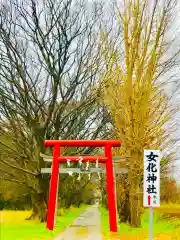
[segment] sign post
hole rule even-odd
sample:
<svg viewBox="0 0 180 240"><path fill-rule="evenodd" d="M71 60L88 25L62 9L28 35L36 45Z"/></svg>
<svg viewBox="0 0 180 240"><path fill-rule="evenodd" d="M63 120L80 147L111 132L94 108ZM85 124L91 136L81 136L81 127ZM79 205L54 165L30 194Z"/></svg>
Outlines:
<svg viewBox="0 0 180 240"><path fill-rule="evenodd" d="M149 236L150 240L154 239L153 238L153 209L151 205L150 207L150 231Z"/></svg>
<svg viewBox="0 0 180 240"><path fill-rule="evenodd" d="M150 209L150 240L152 240L153 232L153 207L160 207L160 166L161 154L160 150L144 150L144 197L143 201L144 203L144 207L149 207Z"/></svg>

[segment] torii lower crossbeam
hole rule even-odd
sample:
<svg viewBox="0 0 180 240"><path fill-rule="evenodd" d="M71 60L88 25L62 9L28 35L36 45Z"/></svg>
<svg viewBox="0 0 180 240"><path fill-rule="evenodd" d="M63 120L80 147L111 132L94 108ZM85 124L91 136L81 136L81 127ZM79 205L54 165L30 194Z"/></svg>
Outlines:
<svg viewBox="0 0 180 240"><path fill-rule="evenodd" d="M115 202L114 181L113 174L112 151L112 147L120 147L120 141L116 140L45 140L45 147L54 147L53 151L52 172L50 184L49 199L48 205L47 226L48 230L53 230L54 226L54 220L56 204L56 199L58 186L59 162L65 162L68 158L72 161L78 161L80 157L84 159L81 161L96 161L106 163L106 178L107 188L109 217L110 231L117 232L117 226L116 211ZM104 157L100 156L79 156L73 157L75 156L60 156L60 148L65 146L88 147L104 147L105 153Z"/></svg>

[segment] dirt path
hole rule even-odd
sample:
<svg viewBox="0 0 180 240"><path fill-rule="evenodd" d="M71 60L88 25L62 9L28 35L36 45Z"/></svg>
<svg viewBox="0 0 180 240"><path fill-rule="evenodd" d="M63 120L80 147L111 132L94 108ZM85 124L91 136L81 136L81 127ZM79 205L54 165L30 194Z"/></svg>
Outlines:
<svg viewBox="0 0 180 240"><path fill-rule="evenodd" d="M98 208L98 205L94 205L91 207L77 218L61 235L57 236L54 240L102 240L101 229L101 215Z"/></svg>

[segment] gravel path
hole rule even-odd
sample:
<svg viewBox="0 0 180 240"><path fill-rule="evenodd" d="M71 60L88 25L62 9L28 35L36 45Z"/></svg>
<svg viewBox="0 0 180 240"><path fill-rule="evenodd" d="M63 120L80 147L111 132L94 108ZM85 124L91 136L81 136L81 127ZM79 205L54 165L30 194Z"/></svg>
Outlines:
<svg viewBox="0 0 180 240"><path fill-rule="evenodd" d="M102 240L101 229L101 215L98 208L98 205L94 205L91 207L82 214L76 219L74 221L61 235L57 236L54 240Z"/></svg>

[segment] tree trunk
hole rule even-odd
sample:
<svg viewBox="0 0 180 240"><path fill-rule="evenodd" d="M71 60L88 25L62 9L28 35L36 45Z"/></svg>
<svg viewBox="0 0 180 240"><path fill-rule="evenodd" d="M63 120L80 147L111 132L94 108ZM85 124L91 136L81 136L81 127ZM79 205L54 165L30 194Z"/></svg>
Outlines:
<svg viewBox="0 0 180 240"><path fill-rule="evenodd" d="M36 193L38 194L33 194L32 199L32 212L31 216L26 219L26 220L30 220L39 219L41 223L42 222L45 222L47 218L47 202L45 198L44 197L44 193L38 193L40 194Z"/></svg>
<svg viewBox="0 0 180 240"><path fill-rule="evenodd" d="M130 189L130 197L129 195L130 199L130 222L131 226L136 227L140 227L141 225L141 218L143 210L142 205L142 195L140 194L140 190L139 185L138 187L134 187Z"/></svg>
<svg viewBox="0 0 180 240"><path fill-rule="evenodd" d="M36 220L34 219L38 218L38 210L35 203L34 205L33 203L32 210L32 214L27 218L25 219L28 220Z"/></svg>
<svg viewBox="0 0 180 240"><path fill-rule="evenodd" d="M48 187L46 186L47 182L48 181L42 179L41 177L42 176L38 177L38 187L36 190L36 192L32 192L31 195L32 212L31 216L26 220L31 220L38 219L42 222L45 222L47 218L47 209L48 191Z"/></svg>
<svg viewBox="0 0 180 240"><path fill-rule="evenodd" d="M43 197L42 196L38 196L41 198L39 198L39 202L37 202L38 208L38 215L39 219L41 222L45 222L47 219L47 203Z"/></svg>
<svg viewBox="0 0 180 240"><path fill-rule="evenodd" d="M118 206L117 204L118 210L118 214L120 221L125 223L129 223L131 222L130 217L131 217L130 210L129 194L129 192L127 189L125 192L125 198L119 201L118 202L119 198L117 200Z"/></svg>

